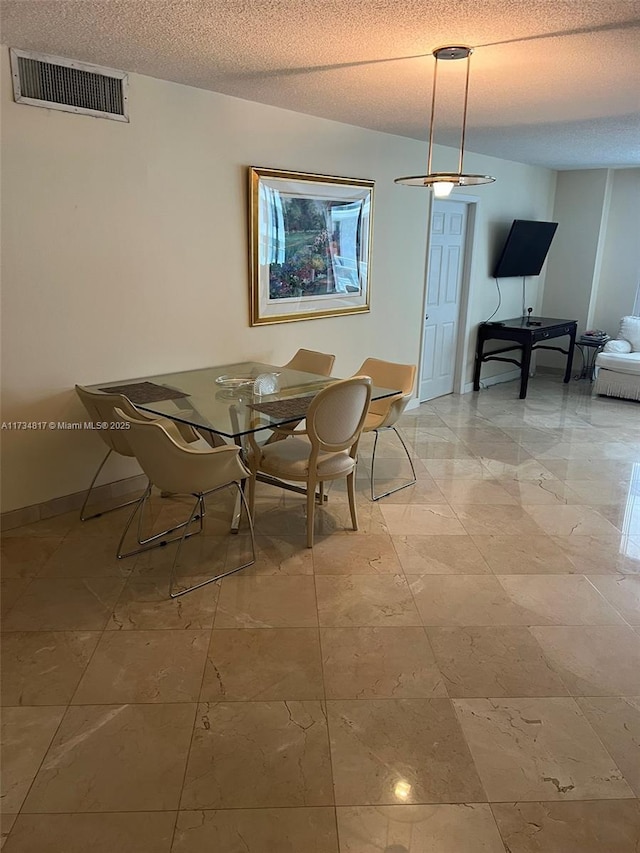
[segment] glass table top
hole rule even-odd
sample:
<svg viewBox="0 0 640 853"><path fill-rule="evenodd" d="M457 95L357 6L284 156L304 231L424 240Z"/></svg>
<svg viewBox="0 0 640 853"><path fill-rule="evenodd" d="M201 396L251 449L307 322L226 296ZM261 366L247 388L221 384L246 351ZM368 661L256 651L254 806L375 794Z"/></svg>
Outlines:
<svg viewBox="0 0 640 853"><path fill-rule="evenodd" d="M93 391L114 391L125 394L141 410L178 421L234 439L265 428L299 420L305 416L307 406L313 396L337 379L258 362L250 361L192 370L96 384L88 387ZM264 374L275 374L277 390L269 394L257 394L253 391L255 378ZM380 399L397 394L398 390L374 387L372 391L372 399ZM172 399L158 399L164 396Z"/></svg>

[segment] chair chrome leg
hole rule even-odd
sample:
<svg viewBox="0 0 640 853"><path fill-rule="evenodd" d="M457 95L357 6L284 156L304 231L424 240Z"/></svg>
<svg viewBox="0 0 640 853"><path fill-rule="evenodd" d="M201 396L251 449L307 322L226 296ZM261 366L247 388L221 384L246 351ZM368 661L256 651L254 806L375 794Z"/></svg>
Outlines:
<svg viewBox="0 0 640 853"><path fill-rule="evenodd" d="M253 524L248 502L245 496L244 491L239 483L233 482L237 489L241 503L245 510L249 526L251 542L251 559L241 565L177 592L173 592L176 570L180 553L183 543L188 536L185 530L179 542L171 569L169 588L170 598L174 599L246 568L255 563L256 556L255 551L255 540ZM199 495L188 522L195 520L194 515L196 508L204 503L205 495ZM233 484L225 484L224 488ZM206 494L212 494L216 489Z"/></svg>
<svg viewBox="0 0 640 853"><path fill-rule="evenodd" d="M138 544L143 545L153 542L185 527L187 528L194 521L199 521L199 526L198 530L187 534L186 539L203 531L205 511L204 502L200 500L200 512L193 517L172 527L144 539L140 538L142 530L142 512L139 521ZM182 537L176 537L169 541L177 541ZM165 545L168 542L166 541L159 544Z"/></svg>
<svg viewBox="0 0 640 853"><path fill-rule="evenodd" d="M352 523L353 530L358 531L357 505L355 491L355 486L356 470L354 469L347 477L347 483L348 499Z"/></svg>
<svg viewBox="0 0 640 853"><path fill-rule="evenodd" d="M118 559L122 559L123 557L130 556L130 553L122 553L122 548L124 541L138 511L143 512L144 505L151 492L151 484L149 483L142 497L136 502L136 506L130 514L119 541L117 548L116 555ZM139 520L138 529L138 533L140 532L141 524Z"/></svg>
<svg viewBox="0 0 640 853"><path fill-rule="evenodd" d="M376 501L392 494L416 483L416 475L414 465L407 447L401 435L398 431L395 426L385 427L385 430L393 430L400 442L404 450L412 471L412 479L405 483L383 493L375 495L375 468L376 450L379 434L383 430L374 430L375 435L371 466L371 500Z"/></svg>
<svg viewBox="0 0 640 853"><path fill-rule="evenodd" d="M154 548L160 547L202 533L203 529L203 513L196 514L192 511L188 520L144 539L142 537L142 529L144 510L148 499L151 493L151 483L143 495L136 503L136 506L130 516L125 527L118 545L116 557L120 559L146 552ZM125 552L121 552L127 534L138 511L139 512L137 540L142 547ZM196 520L200 522L198 530L191 532L187 532L191 523ZM167 539L170 534L185 528L182 535ZM196 509L202 503L199 499L196 504Z"/></svg>
<svg viewBox="0 0 640 853"><path fill-rule="evenodd" d="M80 520L85 521L97 518L109 512L126 507L138 502L139 498L134 499L100 511L91 515L85 516L84 513L88 503L92 491L102 469L113 451L110 447L99 465L91 482L80 511Z"/></svg>
<svg viewBox="0 0 640 853"><path fill-rule="evenodd" d="M310 473L307 485L306 516L307 547L312 549L314 538L315 507L316 497L316 482L314 476L313 478Z"/></svg>

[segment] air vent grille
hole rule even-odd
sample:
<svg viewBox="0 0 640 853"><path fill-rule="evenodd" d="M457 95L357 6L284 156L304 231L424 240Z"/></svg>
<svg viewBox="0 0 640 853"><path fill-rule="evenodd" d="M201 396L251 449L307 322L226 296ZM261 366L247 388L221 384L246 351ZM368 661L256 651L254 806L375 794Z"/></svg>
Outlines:
<svg viewBox="0 0 640 853"><path fill-rule="evenodd" d="M127 100L127 77L126 73L59 58L11 49L14 95L16 102L125 121L128 121Z"/></svg>

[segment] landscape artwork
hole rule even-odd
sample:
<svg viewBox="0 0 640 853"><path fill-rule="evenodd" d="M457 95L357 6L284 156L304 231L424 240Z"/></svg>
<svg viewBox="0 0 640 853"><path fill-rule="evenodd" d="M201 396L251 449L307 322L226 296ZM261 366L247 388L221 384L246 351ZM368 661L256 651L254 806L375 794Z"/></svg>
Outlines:
<svg viewBox="0 0 640 853"><path fill-rule="evenodd" d="M337 178L309 174L250 168L251 215L251 325L325 317L370 310L369 294L370 250L372 223L373 181Z"/></svg>

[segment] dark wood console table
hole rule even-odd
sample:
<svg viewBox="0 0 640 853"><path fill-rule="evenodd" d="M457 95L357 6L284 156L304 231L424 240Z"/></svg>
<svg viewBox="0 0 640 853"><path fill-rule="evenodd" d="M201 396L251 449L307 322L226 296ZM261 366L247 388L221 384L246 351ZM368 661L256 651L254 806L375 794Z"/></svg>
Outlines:
<svg viewBox="0 0 640 853"><path fill-rule="evenodd" d="M543 317L517 318L497 322L481 323L478 330L473 386L475 391L480 390L480 376L482 363L489 361L501 361L517 365L521 369L520 400L526 397L532 351L538 349L552 350L561 352L567 356L564 382L569 383L571 376L573 355L578 321ZM514 341L512 345L492 350L485 354L484 349L485 342L491 340ZM568 349L555 346L549 346L543 343L550 339L565 336L571 337ZM521 360L501 356L508 352L521 349Z"/></svg>

